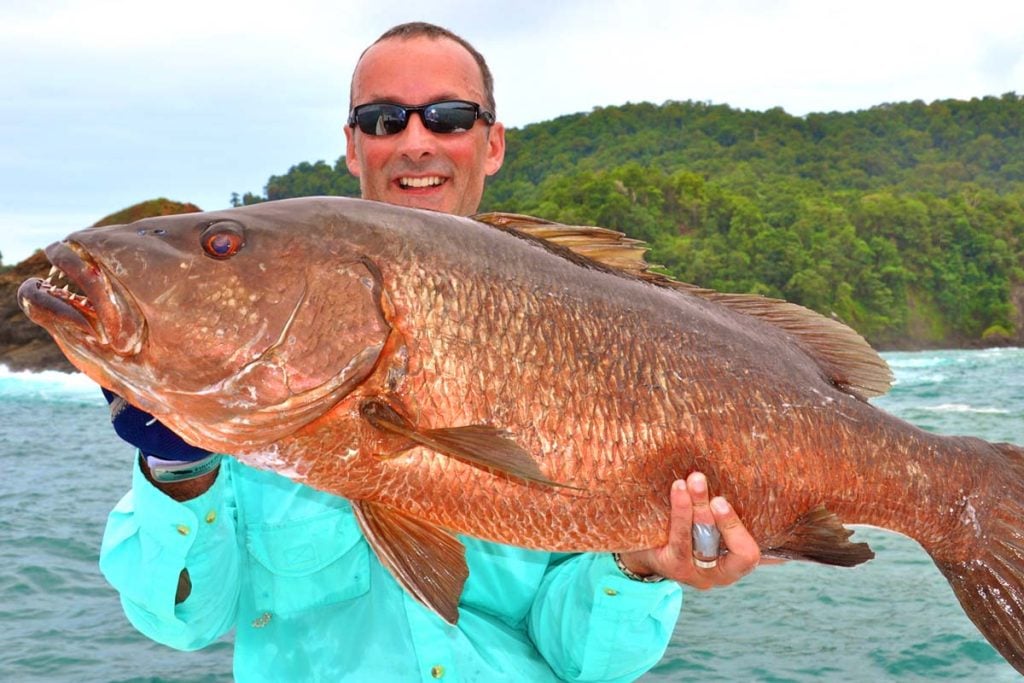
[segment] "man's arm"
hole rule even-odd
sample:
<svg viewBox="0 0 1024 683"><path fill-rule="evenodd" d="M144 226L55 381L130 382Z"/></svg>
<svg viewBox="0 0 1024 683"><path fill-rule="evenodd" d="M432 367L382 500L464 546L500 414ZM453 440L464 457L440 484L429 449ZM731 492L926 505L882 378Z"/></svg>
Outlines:
<svg viewBox="0 0 1024 683"><path fill-rule="evenodd" d="M184 650L202 647L225 633L234 622L239 588L240 549L235 531L236 521L226 473L219 465L221 457L189 444L149 414L134 407L110 391L102 389L111 409L111 423L119 436L139 449L133 470L132 489L109 515L100 554L100 567L110 584L120 592L126 616L140 631L156 641ZM149 462L157 463L158 471L151 470Z"/></svg>
<svg viewBox="0 0 1024 683"><path fill-rule="evenodd" d="M219 468L194 479L171 483L162 483L154 480L148 467L141 458L139 466L147 481L159 490L172 499L181 502L193 499L208 491L216 480ZM187 567L180 572L175 598L175 604L180 604L188 598L191 592L191 581Z"/></svg>
<svg viewBox="0 0 1024 683"><path fill-rule="evenodd" d="M224 468L211 474L213 482L206 490L183 501L176 500L151 483L139 458L134 469L132 487L109 515L100 554L100 568L107 580L120 594L126 616L137 629L155 641L180 649L197 649L214 641L230 629L235 620L240 583L240 550L237 537L234 509ZM187 496L183 489L176 495Z"/></svg>

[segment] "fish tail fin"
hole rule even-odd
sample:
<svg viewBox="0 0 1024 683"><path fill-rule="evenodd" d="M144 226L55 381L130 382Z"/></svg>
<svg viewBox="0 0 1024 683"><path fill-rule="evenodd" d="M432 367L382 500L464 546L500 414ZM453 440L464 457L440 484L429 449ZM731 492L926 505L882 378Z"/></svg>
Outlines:
<svg viewBox="0 0 1024 683"><path fill-rule="evenodd" d="M998 476L994 488L984 496L991 504L989 509L977 515L978 528L971 536L975 543L956 561L942 561L933 554L936 564L947 579L965 612L985 637L1018 672L1024 674L1024 448L1010 444L991 444L1003 457L997 465Z"/></svg>

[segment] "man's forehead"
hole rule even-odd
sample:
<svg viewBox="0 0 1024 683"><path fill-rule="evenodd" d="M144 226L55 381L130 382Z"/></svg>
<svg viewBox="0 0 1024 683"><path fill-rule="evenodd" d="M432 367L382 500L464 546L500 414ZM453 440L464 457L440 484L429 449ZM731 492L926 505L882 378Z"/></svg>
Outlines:
<svg viewBox="0 0 1024 683"><path fill-rule="evenodd" d="M385 100L398 101L407 104L426 103L419 100L425 97L431 100L469 98L479 102L483 95L483 79L479 66L472 55L461 45L452 39L418 36L410 38L395 37L376 43L366 50L356 67L352 82L353 104Z"/></svg>

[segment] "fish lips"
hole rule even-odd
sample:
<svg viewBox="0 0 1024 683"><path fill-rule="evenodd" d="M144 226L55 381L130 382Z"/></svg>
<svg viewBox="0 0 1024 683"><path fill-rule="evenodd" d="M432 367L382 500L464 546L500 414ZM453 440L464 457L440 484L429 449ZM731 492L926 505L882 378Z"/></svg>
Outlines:
<svg viewBox="0 0 1024 683"><path fill-rule="evenodd" d="M142 319L131 299L89 254L84 248L73 242L59 242L46 247L45 252L52 265L66 277L82 294L75 294L57 287L47 279L33 278L26 281L18 288L18 300L23 312L35 322L70 341L75 340L93 346L103 346L122 356L132 355L140 351L144 327Z"/></svg>

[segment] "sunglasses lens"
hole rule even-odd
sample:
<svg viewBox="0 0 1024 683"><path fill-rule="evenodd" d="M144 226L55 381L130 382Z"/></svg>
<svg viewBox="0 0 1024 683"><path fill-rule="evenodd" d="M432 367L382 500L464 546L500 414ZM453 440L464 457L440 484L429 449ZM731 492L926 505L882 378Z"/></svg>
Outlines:
<svg viewBox="0 0 1024 683"><path fill-rule="evenodd" d="M356 110L355 116L356 122L363 133L376 136L397 134L405 128L408 120L406 110L400 106L389 104L373 104L360 107Z"/></svg>
<svg viewBox="0 0 1024 683"><path fill-rule="evenodd" d="M426 128L437 133L451 133L464 131L472 128L477 117L477 110L473 105L461 102L441 102L427 106L423 112L423 120Z"/></svg>
<svg viewBox="0 0 1024 683"><path fill-rule="evenodd" d="M406 128L410 116L416 113L420 114L424 127L433 132L444 134L462 132L471 129L478 117L483 117L488 124L493 123L493 116L485 112L481 112L478 105L464 101L442 101L418 107L405 107L400 105L387 103L378 103L363 105L355 108L353 115L354 122L364 134L375 136L385 136L400 133Z"/></svg>

